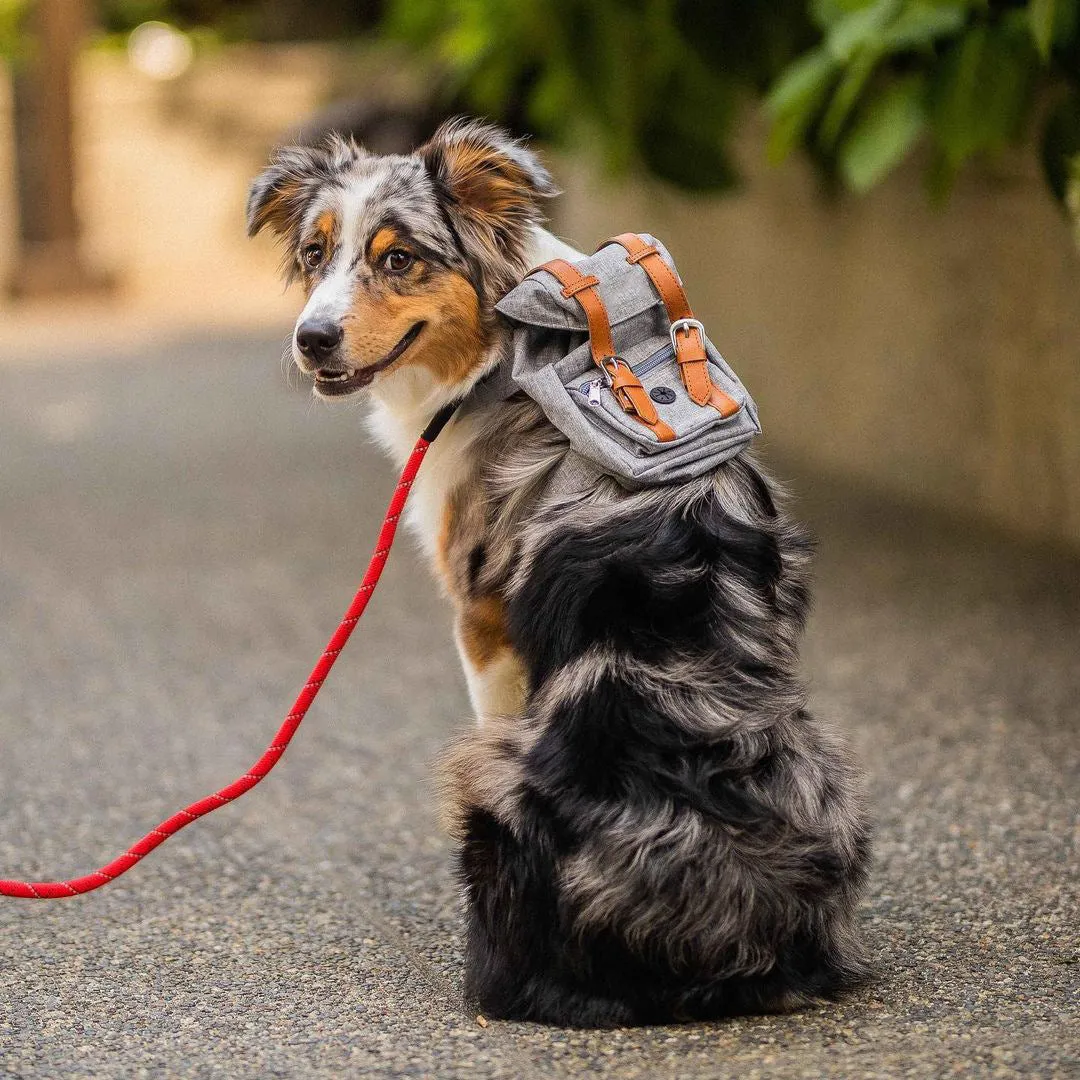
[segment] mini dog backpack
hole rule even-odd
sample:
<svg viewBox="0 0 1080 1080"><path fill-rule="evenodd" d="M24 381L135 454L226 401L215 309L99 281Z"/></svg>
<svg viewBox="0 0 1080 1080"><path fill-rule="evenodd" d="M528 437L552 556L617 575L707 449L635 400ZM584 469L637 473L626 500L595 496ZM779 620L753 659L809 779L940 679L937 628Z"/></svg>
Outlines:
<svg viewBox="0 0 1080 1080"><path fill-rule="evenodd" d="M605 242L593 255L573 265L559 258L536 268L498 302L495 309L513 324L513 358L501 377L509 382L501 396L521 389L537 402L549 420L566 435L575 451L630 489L682 481L705 473L737 454L761 431L754 401L692 313L669 252L651 235L626 233Z"/></svg>

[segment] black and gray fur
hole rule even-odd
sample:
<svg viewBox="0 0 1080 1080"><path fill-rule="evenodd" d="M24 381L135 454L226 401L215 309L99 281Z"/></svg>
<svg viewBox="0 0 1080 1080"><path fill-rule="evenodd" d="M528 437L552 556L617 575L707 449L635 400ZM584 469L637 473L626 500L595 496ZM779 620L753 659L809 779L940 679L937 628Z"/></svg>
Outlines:
<svg viewBox="0 0 1080 1080"><path fill-rule="evenodd" d="M781 512L767 478L747 454L729 461L710 476L682 485L629 493L604 476L571 493L559 492L568 448L531 402L521 401L505 409L474 449L478 464L459 512L457 542L474 543L465 587L477 596L494 593L505 599L509 639L528 669L525 716L488 720L454 747L445 767L466 901L468 993L489 1016L588 1026L670 1022L793 1008L856 986L868 975L855 915L869 860L869 832L855 767L841 744L806 711L796 652L808 605L809 541Z"/></svg>

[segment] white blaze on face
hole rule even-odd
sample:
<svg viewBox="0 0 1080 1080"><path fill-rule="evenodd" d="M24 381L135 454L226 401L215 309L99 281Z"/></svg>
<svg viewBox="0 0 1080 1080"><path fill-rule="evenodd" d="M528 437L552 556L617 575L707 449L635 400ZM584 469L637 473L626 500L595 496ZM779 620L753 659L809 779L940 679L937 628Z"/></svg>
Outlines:
<svg viewBox="0 0 1080 1080"><path fill-rule="evenodd" d="M365 176L352 178L345 189L335 191L329 201L318 200L308 212L304 225L305 231L310 229L315 220L329 209L333 212L339 224L337 243L329 269L310 295L295 324L292 345L295 364L305 371L304 361L296 341L296 330L307 321L341 324L352 304L357 266L363 257L361 222L367 199L375 185L375 178Z"/></svg>

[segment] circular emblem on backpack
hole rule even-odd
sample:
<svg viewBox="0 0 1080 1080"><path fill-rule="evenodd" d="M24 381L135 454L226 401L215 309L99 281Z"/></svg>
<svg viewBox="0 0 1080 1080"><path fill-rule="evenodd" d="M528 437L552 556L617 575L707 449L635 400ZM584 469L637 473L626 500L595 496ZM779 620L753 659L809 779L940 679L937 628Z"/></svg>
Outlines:
<svg viewBox="0 0 1080 1080"><path fill-rule="evenodd" d="M657 386L650 391L650 397L658 403L667 405L673 403L676 399L676 395L674 391L668 387L664 386Z"/></svg>

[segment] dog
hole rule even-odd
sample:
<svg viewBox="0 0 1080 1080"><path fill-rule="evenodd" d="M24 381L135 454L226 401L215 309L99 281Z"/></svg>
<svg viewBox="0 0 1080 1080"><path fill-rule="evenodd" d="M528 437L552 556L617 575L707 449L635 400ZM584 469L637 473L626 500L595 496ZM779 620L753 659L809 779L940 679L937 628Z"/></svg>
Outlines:
<svg viewBox="0 0 1080 1080"><path fill-rule="evenodd" d="M443 764L445 807L465 899L465 995L488 1016L587 1027L706 1020L739 1013L784 1011L833 997L866 981L869 970L856 912L870 857L870 831L858 770L841 742L809 714L797 669L799 641L808 609L810 540L786 515L776 487L747 452L693 481L631 492L603 475L574 490L551 483L570 453L566 440L529 398L518 396L458 412L429 450L406 515L455 609L455 634L477 723L452 745ZM429 420L507 360L510 331L493 306L534 264L583 256L543 228L540 204L557 190L535 151L485 122L456 119L411 155L378 156L343 138L278 150L251 187L248 232L270 229L283 243L287 277L301 279L307 298L293 334L293 358L321 398L336 400L367 391L372 431L400 466Z"/></svg>

